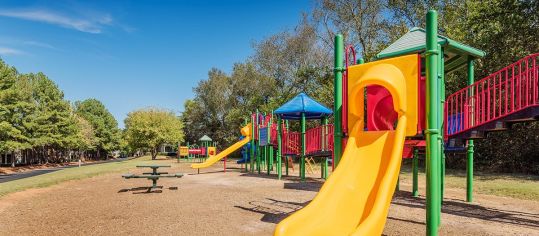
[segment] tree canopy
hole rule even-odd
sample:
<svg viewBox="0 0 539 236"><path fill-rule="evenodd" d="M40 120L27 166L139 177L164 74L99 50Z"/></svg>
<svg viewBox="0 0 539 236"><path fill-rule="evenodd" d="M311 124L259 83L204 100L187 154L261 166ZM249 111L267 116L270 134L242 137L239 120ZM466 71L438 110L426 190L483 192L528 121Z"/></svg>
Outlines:
<svg viewBox="0 0 539 236"><path fill-rule="evenodd" d="M152 159L155 159L158 153L158 148L164 144L176 144L182 142L184 137L183 130L183 126L181 120L172 112L163 109L153 108L148 108L130 112L125 120L125 134L124 136L129 146L134 149L141 149L146 151L150 151L152 155Z"/></svg>
<svg viewBox="0 0 539 236"><path fill-rule="evenodd" d="M28 164L54 162L62 162L80 159L89 158L99 157L100 150L107 152L112 151L118 141L118 137L103 139L101 134L92 123L94 116L89 116L85 109L76 112L76 108L72 107L70 102L64 98L64 93L56 84L43 73L20 74L17 70L0 60L0 154L4 163L8 162L12 165L19 164ZM108 125L104 130L114 133L118 130L116 122L107 110L106 122L101 122ZM104 108L99 101L92 99L93 102L98 103Z"/></svg>

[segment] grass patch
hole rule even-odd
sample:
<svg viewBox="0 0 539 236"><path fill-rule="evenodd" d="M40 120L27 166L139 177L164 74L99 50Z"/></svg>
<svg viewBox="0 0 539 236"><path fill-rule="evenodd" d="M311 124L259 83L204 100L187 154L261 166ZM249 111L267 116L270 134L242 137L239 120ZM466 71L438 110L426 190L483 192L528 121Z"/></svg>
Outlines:
<svg viewBox="0 0 539 236"><path fill-rule="evenodd" d="M120 172L135 168L136 165L155 164L149 156L142 157L119 162L114 162L99 164L70 168L65 169L41 175L12 181L0 184L0 197L11 193L33 188L43 188L71 180L76 180L88 178L99 175L110 173Z"/></svg>
<svg viewBox="0 0 539 236"><path fill-rule="evenodd" d="M496 174L476 172L474 175L474 192L478 193L522 199L539 201L539 176L530 175L508 174ZM459 170L446 170L445 185L449 188L455 188L462 189L464 195L465 194L466 188L466 175L465 171ZM404 181L412 184L412 175L411 168L403 166L400 177ZM420 169L419 176L419 184L424 186L425 180L425 171Z"/></svg>

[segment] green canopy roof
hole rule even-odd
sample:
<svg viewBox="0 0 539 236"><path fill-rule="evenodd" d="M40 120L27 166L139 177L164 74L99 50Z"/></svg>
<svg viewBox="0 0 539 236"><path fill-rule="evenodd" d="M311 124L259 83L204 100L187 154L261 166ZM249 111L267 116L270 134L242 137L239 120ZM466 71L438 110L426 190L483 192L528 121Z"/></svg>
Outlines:
<svg viewBox="0 0 539 236"><path fill-rule="evenodd" d="M200 141L212 141L212 139L206 135L205 135L198 140Z"/></svg>
<svg viewBox="0 0 539 236"><path fill-rule="evenodd" d="M445 73L449 72L459 68L467 63L468 58L474 59L486 56L484 52L480 50L453 40L440 35L438 37L438 43L444 48L445 66ZM400 38L379 53L376 57L380 59L424 52L426 48L426 33L424 29L415 27L405 34Z"/></svg>

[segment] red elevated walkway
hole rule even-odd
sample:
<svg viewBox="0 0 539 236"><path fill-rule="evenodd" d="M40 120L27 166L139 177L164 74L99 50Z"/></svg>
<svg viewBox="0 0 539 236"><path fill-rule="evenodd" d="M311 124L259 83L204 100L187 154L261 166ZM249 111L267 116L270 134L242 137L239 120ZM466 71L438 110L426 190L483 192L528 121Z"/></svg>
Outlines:
<svg viewBox="0 0 539 236"><path fill-rule="evenodd" d="M513 123L539 120L539 62L538 64L539 52L528 56L480 80L469 86L462 89L448 97L445 104L445 136L446 140L459 140L485 138L488 132L505 130L509 129Z"/></svg>

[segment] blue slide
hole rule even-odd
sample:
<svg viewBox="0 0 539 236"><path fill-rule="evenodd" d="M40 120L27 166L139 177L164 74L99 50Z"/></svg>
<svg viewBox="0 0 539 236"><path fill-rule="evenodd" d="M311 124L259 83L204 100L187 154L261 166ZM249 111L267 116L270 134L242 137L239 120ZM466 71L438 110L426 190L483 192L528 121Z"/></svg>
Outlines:
<svg viewBox="0 0 539 236"><path fill-rule="evenodd" d="M250 161L250 151L251 145L250 143L246 143L248 144L244 145L241 151L242 157L243 158L239 160L238 159L237 164L242 164ZM240 140L244 139L243 135L242 137L241 135Z"/></svg>

